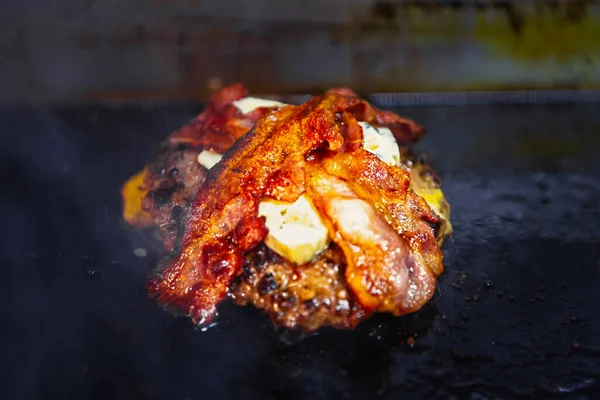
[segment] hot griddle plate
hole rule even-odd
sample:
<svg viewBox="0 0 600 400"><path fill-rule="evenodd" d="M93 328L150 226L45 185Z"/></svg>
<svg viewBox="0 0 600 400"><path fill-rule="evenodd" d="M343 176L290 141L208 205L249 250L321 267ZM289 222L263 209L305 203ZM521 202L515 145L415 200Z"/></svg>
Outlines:
<svg viewBox="0 0 600 400"><path fill-rule="evenodd" d="M537 107L421 107L396 110L428 126L428 134L418 147L426 152L442 178L451 205L455 235L444 245L446 269L434 300L417 314L400 318L378 315L351 332L326 330L309 338L274 330L265 316L253 309L223 305L218 325L203 333L186 319L173 317L146 298L144 279L161 254L157 244L150 235L128 231L120 221L120 184L143 164L158 142L200 110L194 104L157 104L144 107L86 106L54 108L12 107L0 109L2 187L0 202L2 209L3 311L2 351L4 368L1 399L135 399L269 399L456 398L465 399L528 398L599 398L600 392L600 160L600 116L597 105Z"/></svg>

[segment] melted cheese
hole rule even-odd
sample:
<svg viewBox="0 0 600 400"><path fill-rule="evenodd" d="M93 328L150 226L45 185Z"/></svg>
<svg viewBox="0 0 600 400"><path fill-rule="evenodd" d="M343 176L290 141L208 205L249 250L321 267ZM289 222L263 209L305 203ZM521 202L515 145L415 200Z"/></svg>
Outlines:
<svg viewBox="0 0 600 400"><path fill-rule="evenodd" d="M400 152L399 147L390 129L383 127L375 127L365 122L361 121L358 123L362 127L364 139L363 148L379 157L383 161L392 166L400 166Z"/></svg>
<svg viewBox="0 0 600 400"><path fill-rule="evenodd" d="M285 106L286 104L278 101L266 99L257 98L253 97L246 97L241 99L237 100L232 103L242 114L247 114L259 108L265 107L268 108L279 108Z"/></svg>
<svg viewBox="0 0 600 400"><path fill-rule="evenodd" d="M443 205L447 204L443 192L439 189L425 189L414 187L413 190L416 194L422 197L437 216L444 216Z"/></svg>
<svg viewBox="0 0 600 400"><path fill-rule="evenodd" d="M329 243L329 239L327 230L314 207L306 195L302 195L293 203L282 202L270 199L261 201L258 212L259 216L266 216L266 226L269 232L265 240L267 246L280 255L297 264L303 264L308 262L321 252L326 249Z"/></svg>
<svg viewBox="0 0 600 400"><path fill-rule="evenodd" d="M205 168L210 169L220 161L222 157L222 154L215 152L211 150L204 150L199 153L197 159L198 163L205 167Z"/></svg>
<svg viewBox="0 0 600 400"><path fill-rule="evenodd" d="M438 245L442 245L443 239L452 233L452 226L450 220L450 207L440 187L432 181L429 181L422 176L422 166L418 164L411 169L411 182L410 186L414 193L423 198L432 210L440 219L441 223L437 237Z"/></svg>

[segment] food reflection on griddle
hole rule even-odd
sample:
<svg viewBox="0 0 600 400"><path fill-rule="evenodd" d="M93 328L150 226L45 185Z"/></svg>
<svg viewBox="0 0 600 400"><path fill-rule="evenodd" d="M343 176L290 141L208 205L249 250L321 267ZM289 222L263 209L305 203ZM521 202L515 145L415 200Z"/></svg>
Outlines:
<svg viewBox="0 0 600 400"><path fill-rule="evenodd" d="M124 217L132 226L156 226L170 255L165 266L152 275L147 286L150 294L161 304L189 315L196 323L205 324L214 320L218 304L229 296L239 305L252 304L270 315L276 326L311 331L328 325L349 330L377 311L400 315L418 311L434 294L437 278L443 271L441 243L451 232L448 207L435 172L408 148L424 133L422 127L412 121L371 106L348 89L337 87L298 106L249 97L244 87L237 83L215 93L204 111L187 126L171 135L161 146L145 168L123 186Z"/></svg>

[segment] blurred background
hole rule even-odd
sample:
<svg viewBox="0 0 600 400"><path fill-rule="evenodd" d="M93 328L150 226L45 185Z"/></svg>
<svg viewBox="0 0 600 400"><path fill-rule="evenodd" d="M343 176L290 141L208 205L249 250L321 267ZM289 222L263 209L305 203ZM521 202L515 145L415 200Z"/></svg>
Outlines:
<svg viewBox="0 0 600 400"><path fill-rule="evenodd" d="M361 92L506 90L511 89L587 89L600 87L600 6L597 1L577 0L497 1L475 0L433 0L425 1L393 0L62 0L2 0L0 7L0 102L75 102L111 99L201 99L211 86L243 80L254 93L313 93L334 85L347 85Z"/></svg>

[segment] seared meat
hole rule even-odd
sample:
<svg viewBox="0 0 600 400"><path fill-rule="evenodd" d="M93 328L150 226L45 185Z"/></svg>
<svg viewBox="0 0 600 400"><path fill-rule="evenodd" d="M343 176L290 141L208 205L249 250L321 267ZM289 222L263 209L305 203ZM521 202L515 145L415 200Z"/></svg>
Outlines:
<svg viewBox="0 0 600 400"><path fill-rule="evenodd" d="M144 169L134 176L124 185L122 193L124 204L124 218L131 225L141 227L156 226L163 239L165 250L174 251L183 234L182 227L188 206L205 179L208 170L197 161L198 154L203 150L211 150L222 154L239 138L249 131L257 121L269 109L262 107L244 115L233 105L234 101L244 98L249 94L242 84L232 84L213 94L204 111L182 129L174 132L161 144Z"/></svg>
<svg viewBox="0 0 600 400"><path fill-rule="evenodd" d="M441 254L437 246L451 231L448 207L435 172L406 147L423 135L423 129L414 122L374 108L346 88L333 89L299 107L290 106L271 113L267 107L279 107L264 100L245 114L233 105L243 97L246 105L254 103L242 85L231 85L214 94L203 113L163 142L145 168L123 186L124 218L134 226L155 226L162 236L165 250L176 252L167 267L154 275L148 285L150 295L159 297L159 302L189 313L196 322L208 322L215 316L217 304L228 294L238 305L252 304L269 314L276 325L310 331L326 325L349 329L376 311L403 314L419 309L433 294L435 278L442 271ZM311 261L298 265L266 246L264 218L257 215L258 204L266 198L293 203L300 195L309 197L332 240L323 252L314 256ZM360 123L389 128L401 146L401 165L391 167L368 150ZM197 155L204 150L212 150L218 155L227 152L222 162L209 171ZM237 141L265 114L252 133Z"/></svg>
<svg viewBox="0 0 600 400"><path fill-rule="evenodd" d="M344 277L346 265L345 258L340 248L333 244L311 262L303 265L297 265L276 254L263 244L259 244L256 248L246 254L241 272L230 286L230 295L235 302L240 305L252 304L256 307L268 313L275 324L289 329L300 328L306 331L311 331L327 325L344 329L352 328L369 315L356 300L348 289Z"/></svg>
<svg viewBox="0 0 600 400"><path fill-rule="evenodd" d="M276 323L311 330L326 324L349 328L375 311L388 312L398 315L417 310L433 295L435 279L442 271L442 256L430 226L441 223L425 201L410 190L410 174L404 168L390 166L362 148L362 130L357 121L388 127L400 143L412 142L423 132L421 127L392 113L379 111L357 97L337 94L314 98L301 106L287 106L262 117L253 130L235 143L208 175L191 205L182 247L163 270L154 275L147 286L150 294L158 297L159 303L184 310L198 323L208 322L214 317L218 303L229 293L240 303L252 302L270 313ZM308 195L328 230L332 243L328 249L306 264L297 266L275 255L261 244L268 232L257 212L260 201L266 198L293 203L303 194Z"/></svg>
<svg viewBox="0 0 600 400"><path fill-rule="evenodd" d="M169 143L163 143L146 169L145 187L149 191L142 200L141 206L143 210L150 214L163 240L165 248L170 251L176 246L183 234L183 220L189 204L194 197L198 189L206 178L207 170L197 162L198 148L185 145L173 145Z"/></svg>

